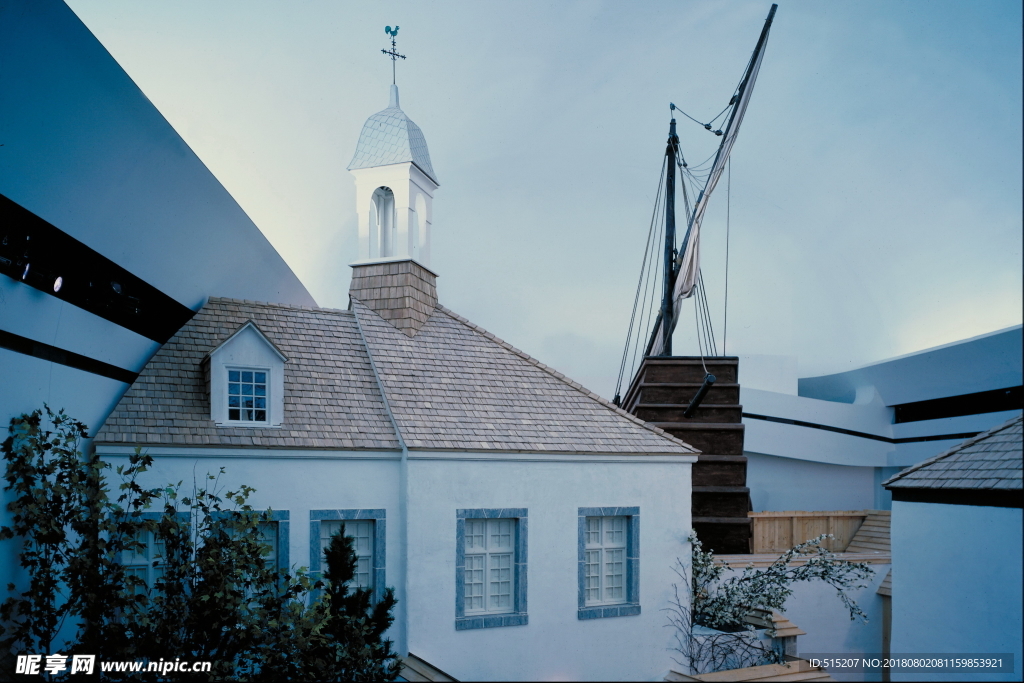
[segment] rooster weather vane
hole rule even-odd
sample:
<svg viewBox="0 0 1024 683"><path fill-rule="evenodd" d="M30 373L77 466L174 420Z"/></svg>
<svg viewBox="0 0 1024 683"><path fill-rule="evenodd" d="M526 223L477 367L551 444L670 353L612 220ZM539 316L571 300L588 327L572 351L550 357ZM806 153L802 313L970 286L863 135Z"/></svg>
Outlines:
<svg viewBox="0 0 1024 683"><path fill-rule="evenodd" d="M399 58L406 59L406 56L398 53L396 46L396 39L399 28L400 27L396 25L392 30L392 26L385 26L385 33L391 37L391 50L383 49L380 51L391 58L393 65L393 84L396 84L395 73L395 61Z"/></svg>

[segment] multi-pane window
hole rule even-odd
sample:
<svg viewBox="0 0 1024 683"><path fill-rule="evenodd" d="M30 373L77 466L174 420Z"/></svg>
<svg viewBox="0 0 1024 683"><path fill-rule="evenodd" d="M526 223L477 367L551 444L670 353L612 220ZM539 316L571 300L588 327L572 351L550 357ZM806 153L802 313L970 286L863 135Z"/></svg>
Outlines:
<svg viewBox="0 0 1024 683"><path fill-rule="evenodd" d="M228 417L229 421L252 422L267 422L267 370L238 370L228 369Z"/></svg>
<svg viewBox="0 0 1024 683"><path fill-rule="evenodd" d="M584 588L585 606L614 604L626 602L626 555L628 524L626 516L614 516L610 517L586 517L584 536Z"/></svg>
<svg viewBox="0 0 1024 683"><path fill-rule="evenodd" d="M133 540L139 544L134 550L127 550L122 553L122 563L126 569L126 574L141 579L143 585L138 585L133 588L133 594L143 594L151 591L164 574L163 562L166 551L165 543L161 537L152 531L140 531Z"/></svg>
<svg viewBox="0 0 1024 683"><path fill-rule="evenodd" d="M320 541L321 551L325 552L331 542L331 537L340 531L343 525L345 535L353 538L353 547L357 558L355 574L350 586L366 589L372 589L374 584L374 576L372 559L374 550L374 521L331 521L325 520L320 522Z"/></svg>
<svg viewBox="0 0 1024 683"><path fill-rule="evenodd" d="M258 530L260 537L264 544L268 549L267 553L264 557L264 566L267 570L276 571L278 567L278 522L263 522L258 524Z"/></svg>
<svg viewBox="0 0 1024 683"><path fill-rule="evenodd" d="M498 613L513 612L515 604L513 597L515 559L514 550L516 519L465 519L465 569L464 604L466 613Z"/></svg>

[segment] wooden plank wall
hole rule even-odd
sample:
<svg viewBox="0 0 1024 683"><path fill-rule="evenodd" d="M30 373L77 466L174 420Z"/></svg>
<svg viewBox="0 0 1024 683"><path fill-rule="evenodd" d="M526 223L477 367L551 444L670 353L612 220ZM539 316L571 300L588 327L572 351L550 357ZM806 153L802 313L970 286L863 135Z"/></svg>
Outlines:
<svg viewBox="0 0 1024 683"><path fill-rule="evenodd" d="M783 552L798 544L814 538L821 534L832 534L834 538L825 540L822 546L833 552L844 552L868 515L878 512L871 510L855 510L853 511L791 511L751 512L747 514L752 519L753 553Z"/></svg>

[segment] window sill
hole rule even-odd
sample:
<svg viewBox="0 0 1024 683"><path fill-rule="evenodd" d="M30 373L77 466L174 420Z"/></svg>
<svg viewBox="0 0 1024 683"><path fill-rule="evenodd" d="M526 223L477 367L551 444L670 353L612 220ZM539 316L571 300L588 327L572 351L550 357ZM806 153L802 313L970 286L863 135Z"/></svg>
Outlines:
<svg viewBox="0 0 1024 683"><path fill-rule="evenodd" d="M485 614L462 617L457 617L455 623L456 630L468 630L486 628L526 625L528 624L528 614L524 613L507 613L505 614L485 615Z"/></svg>
<svg viewBox="0 0 1024 683"><path fill-rule="evenodd" d="M215 422L216 427L223 428L234 428L257 429L280 429L282 425L278 424L249 422Z"/></svg>
<svg viewBox="0 0 1024 683"><path fill-rule="evenodd" d="M578 619L581 620L639 615L641 611L639 603L626 603L614 605L586 607L578 609Z"/></svg>

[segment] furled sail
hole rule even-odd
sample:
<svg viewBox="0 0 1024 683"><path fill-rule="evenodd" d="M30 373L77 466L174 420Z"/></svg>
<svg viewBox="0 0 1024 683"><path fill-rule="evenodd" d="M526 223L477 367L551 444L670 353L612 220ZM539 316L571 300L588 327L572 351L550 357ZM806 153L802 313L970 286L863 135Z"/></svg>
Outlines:
<svg viewBox="0 0 1024 683"><path fill-rule="evenodd" d="M700 233L702 221L711 195L717 184L726 165L752 94L764 52L765 44L777 6L773 4L746 72L733 99L735 105L705 186L695 204L677 261L678 269L673 290L674 308L677 318L681 301L693 295L699 274L700 258Z"/></svg>

